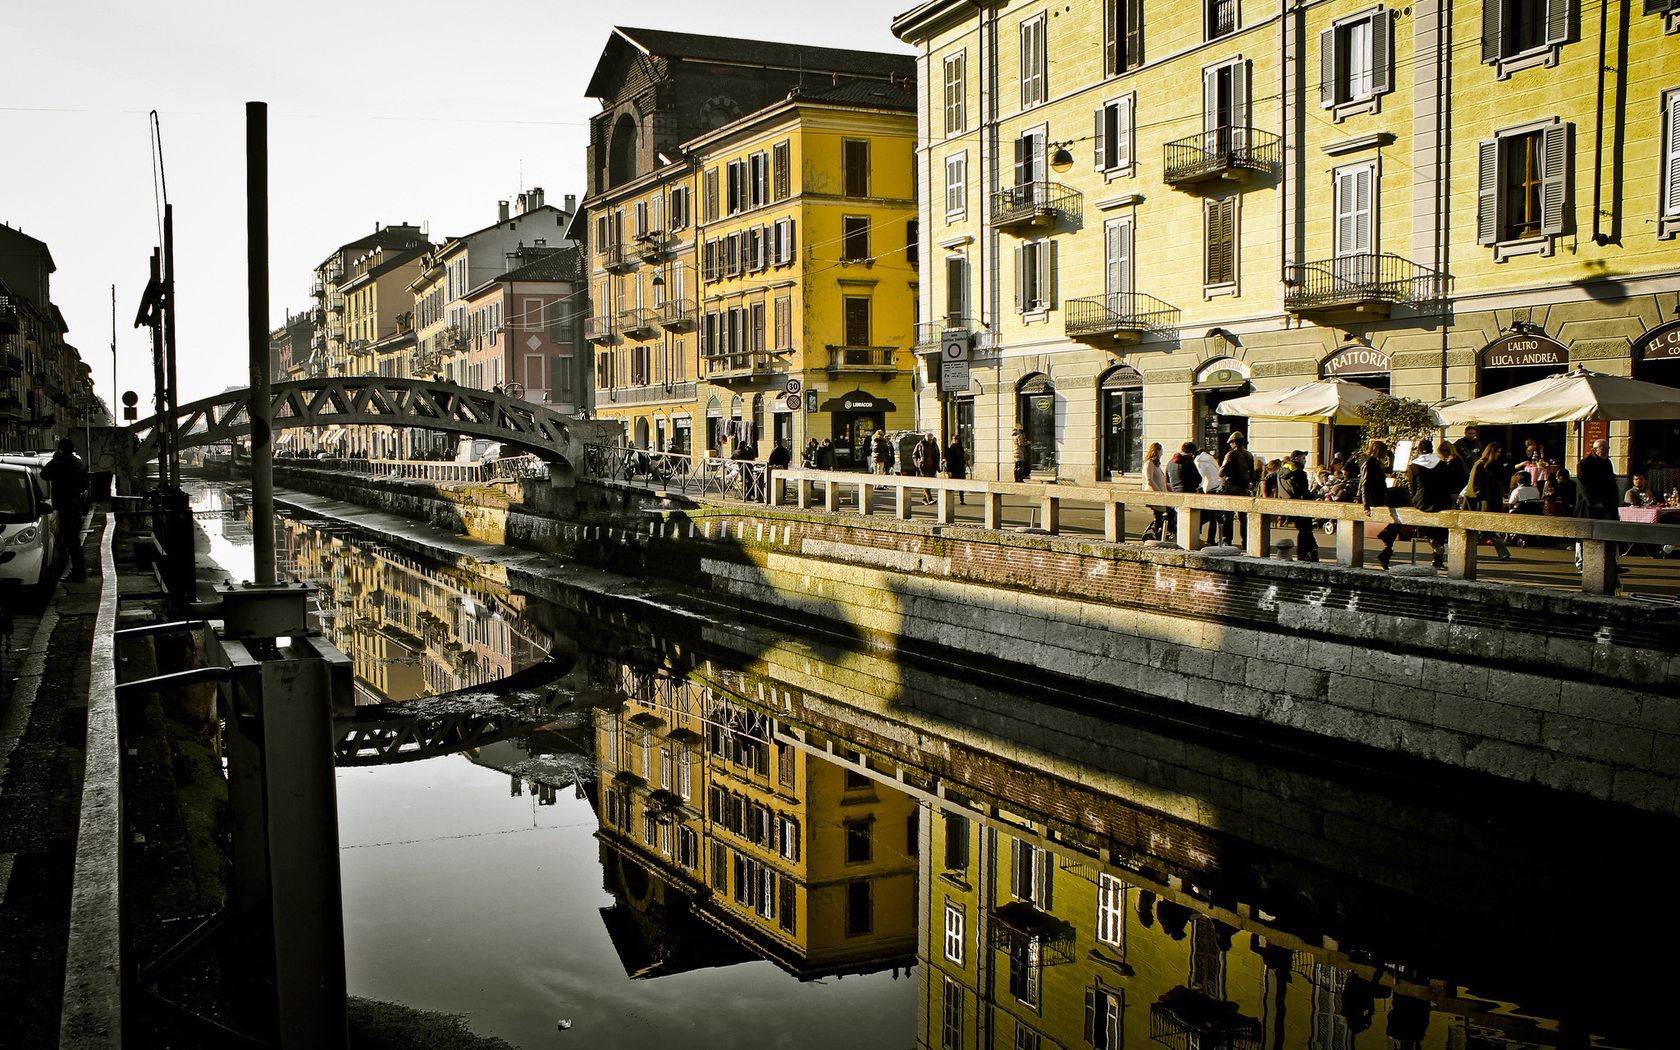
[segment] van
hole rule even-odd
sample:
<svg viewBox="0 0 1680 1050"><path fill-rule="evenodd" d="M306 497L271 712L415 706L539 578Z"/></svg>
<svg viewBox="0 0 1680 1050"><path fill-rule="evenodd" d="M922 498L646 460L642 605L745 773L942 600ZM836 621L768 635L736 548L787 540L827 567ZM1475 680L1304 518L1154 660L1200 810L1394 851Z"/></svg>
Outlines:
<svg viewBox="0 0 1680 1050"><path fill-rule="evenodd" d="M0 456L0 588L16 585L46 589L54 583L56 562L56 514L49 500L47 486L41 475L41 457Z"/></svg>

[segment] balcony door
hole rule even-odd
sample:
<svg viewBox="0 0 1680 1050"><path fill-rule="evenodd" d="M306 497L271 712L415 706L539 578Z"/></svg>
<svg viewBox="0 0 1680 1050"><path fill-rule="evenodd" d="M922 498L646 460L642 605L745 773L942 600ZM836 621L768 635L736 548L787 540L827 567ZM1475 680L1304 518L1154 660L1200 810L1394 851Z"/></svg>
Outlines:
<svg viewBox="0 0 1680 1050"><path fill-rule="evenodd" d="M1246 148L1249 117L1248 66L1246 60L1239 59L1204 69L1204 147L1211 153L1224 155Z"/></svg>
<svg viewBox="0 0 1680 1050"><path fill-rule="evenodd" d="M1132 219L1127 217L1108 220L1104 228L1105 262L1105 289L1108 311L1117 314L1130 313L1129 295L1133 290L1132 234Z"/></svg>
<svg viewBox="0 0 1680 1050"><path fill-rule="evenodd" d="M1039 127L1023 133L1015 141L1015 184L1018 203L1042 204L1040 188L1047 177L1046 144L1047 128Z"/></svg>
<svg viewBox="0 0 1680 1050"><path fill-rule="evenodd" d="M1335 212L1334 238L1335 274L1338 284L1350 283L1364 288L1376 280L1375 265L1377 200L1376 171L1374 163L1363 163L1338 169L1334 173L1333 193Z"/></svg>

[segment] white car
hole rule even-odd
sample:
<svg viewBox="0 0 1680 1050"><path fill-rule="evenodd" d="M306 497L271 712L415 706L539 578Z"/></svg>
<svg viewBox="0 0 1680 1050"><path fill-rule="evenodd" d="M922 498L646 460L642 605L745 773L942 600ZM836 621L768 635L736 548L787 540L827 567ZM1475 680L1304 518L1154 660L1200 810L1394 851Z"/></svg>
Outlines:
<svg viewBox="0 0 1680 1050"><path fill-rule="evenodd" d="M50 503L40 467L26 461L25 457L0 457L0 589L12 584L44 588L52 586L56 562L56 514Z"/></svg>

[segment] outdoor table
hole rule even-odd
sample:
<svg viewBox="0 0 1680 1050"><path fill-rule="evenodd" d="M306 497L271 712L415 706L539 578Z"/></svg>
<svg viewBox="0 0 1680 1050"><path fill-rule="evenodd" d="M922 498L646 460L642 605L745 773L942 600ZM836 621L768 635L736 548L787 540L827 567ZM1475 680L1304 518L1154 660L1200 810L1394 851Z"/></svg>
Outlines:
<svg viewBox="0 0 1680 1050"><path fill-rule="evenodd" d="M1637 507L1623 506L1618 509L1620 521L1653 524L1680 521L1680 508L1670 507Z"/></svg>

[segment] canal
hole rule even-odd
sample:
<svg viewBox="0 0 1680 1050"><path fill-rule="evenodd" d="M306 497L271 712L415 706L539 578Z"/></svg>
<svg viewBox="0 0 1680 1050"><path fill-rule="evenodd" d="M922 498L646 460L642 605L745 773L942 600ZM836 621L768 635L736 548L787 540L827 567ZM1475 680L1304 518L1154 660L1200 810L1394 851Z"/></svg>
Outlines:
<svg viewBox="0 0 1680 1050"><path fill-rule="evenodd" d="M1121 696L1061 695L964 657L944 662L815 625L808 629L688 602L661 608L525 573L498 572L425 551L423 526L398 536L283 513L274 526L282 572L317 586L319 627L355 664L359 703L389 722L415 711L414 746L341 750L338 799L350 994L463 1016L473 1031L525 1046L641 1047L662 1039L702 1046L858 1047L1491 1048L1672 1045L1660 958L1676 928L1660 897L1672 822L1422 765L1371 766L1352 755L1257 744L1226 726L1166 722ZM200 483L192 495L212 560L236 580L249 574L250 517L237 489ZM427 700L512 676L547 698L515 717L456 721L443 733Z"/></svg>

